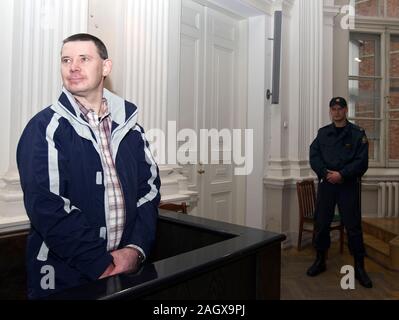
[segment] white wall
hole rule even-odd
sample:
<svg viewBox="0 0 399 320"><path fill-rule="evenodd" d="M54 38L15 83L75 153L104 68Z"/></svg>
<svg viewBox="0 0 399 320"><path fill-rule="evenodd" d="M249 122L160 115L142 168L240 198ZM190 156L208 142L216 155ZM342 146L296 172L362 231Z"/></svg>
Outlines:
<svg viewBox="0 0 399 320"><path fill-rule="evenodd" d="M248 58L248 97L247 128L254 130L254 145L257 146L254 150L254 165L253 172L247 177L246 218L246 226L262 228L263 224L263 196L262 192L264 164L264 145L265 127L264 116L266 108L265 94L265 90L268 86L266 83L266 58L269 48L266 32L270 30L270 17L263 16L255 17L249 18L248 34L249 34L248 44L250 54Z"/></svg>
<svg viewBox="0 0 399 320"><path fill-rule="evenodd" d="M2 44L2 50L0 50L0 61L2 61L2 76L0 79L0 95L2 98L2 124L0 127L0 148L3 152L0 158L0 177L4 175L8 169L9 163L9 159L8 152L9 148L10 120L11 92L12 87L11 85L12 71L13 73L12 64L12 45L13 23L14 0L5 0L1 2L3 16L2 19L2 31L0 34L0 41Z"/></svg>
<svg viewBox="0 0 399 320"><path fill-rule="evenodd" d="M333 49L334 63L333 61L334 67L333 71L334 73L334 79L333 86L334 96L348 97L348 77L349 61L348 57L349 47L349 29L342 29L340 23L343 13L335 17L334 35L333 36L335 45ZM340 7L348 4L350 0L335 0L335 4Z"/></svg>
<svg viewBox="0 0 399 320"><path fill-rule="evenodd" d="M166 129L167 120L177 120L179 96L180 10L181 0L42 0L6 0L0 2L0 9L4 14L1 38L3 46L1 53L2 61L5 62L1 90L3 103L2 112L7 121L0 128L0 141L3 152L0 163L0 232L15 228L28 222L22 202L22 194L15 160L16 146L22 131L29 119L37 112L55 101L60 93L61 83L59 73L59 56L62 40L73 33L82 32L90 32L100 37L107 45L110 57L114 59L114 70L107 82L108 87L139 106L139 120L146 130L153 128Z"/></svg>
<svg viewBox="0 0 399 320"><path fill-rule="evenodd" d="M137 104L141 109L140 119L145 128L166 128L168 92L168 70L169 10L176 9L175 5L179 6L179 1L175 0L170 8L168 0L103 1L91 0L6 0L0 2L0 9L3 14L1 40L3 47L0 53L3 64L3 76L1 80L2 114L5 121L0 127L0 146L3 151L0 160L0 232L15 228L26 223L27 219L23 205L15 157L17 143L24 127L31 117L43 108L55 102L60 94L61 82L59 72L60 52L63 39L72 34L80 32L90 32L104 39L108 47L110 55L115 57L114 78L108 83L111 88ZM178 33L173 35L173 43L178 43Z"/></svg>
<svg viewBox="0 0 399 320"><path fill-rule="evenodd" d="M26 220L15 162L15 150L18 139L25 124L32 115L56 99L61 85L59 77L59 53L62 39L73 33L89 31L104 39L114 60L114 71L109 84L112 89L137 103L142 110L140 118L146 129L153 127L165 128L167 120L177 119L178 102L180 26L180 0L123 0L117 1L91 0L2 0L0 6L3 13L1 40L3 45L0 55L3 66L3 76L1 80L2 113L4 121L0 128L0 149L6 150L0 158L0 223L4 226ZM254 173L247 180L247 208L246 223L250 226L261 227L295 236L298 218L295 182L312 175L308 162L308 147L318 128L329 122L327 104L331 95L347 88L345 81L337 80L336 70L343 72L346 49L336 52L334 42L347 38L347 32L337 38L333 33L334 17L338 11L331 0L280 0L275 2L276 9L283 9L283 29L281 83L281 100L279 105L265 105L264 90L270 87L270 76L271 45L272 19L268 15L249 18L249 74L247 127L255 129ZM369 185L365 191L370 205L365 207L371 215L375 204L376 188ZM137 30L148 36L140 38ZM378 172L372 177L378 177Z"/></svg>
<svg viewBox="0 0 399 320"><path fill-rule="evenodd" d="M5 71L1 80L2 111L6 123L1 126L1 134L0 143L3 150L0 165L0 178L2 182L0 188L0 212L1 230L16 227L20 224L26 223L27 219L23 206L18 174L16 166L16 147L23 129L30 118L44 107L52 103L59 95L61 84L59 73L60 52L62 39L73 33L87 31L87 16L88 2L83 0L52 0L40 1L9 0L0 2L0 10L4 14L1 37L3 48L1 55Z"/></svg>
<svg viewBox="0 0 399 320"><path fill-rule="evenodd" d="M319 0L298 0L294 1L282 1L281 6L276 8L283 10L282 41L280 103L271 107L270 118L271 128L270 159L265 173L264 186L265 208L264 212L265 228L273 231L285 233L288 237L287 246L296 239L298 224L298 203L295 185L297 181L314 176L310 168L308 160L309 147L320 127L328 123L328 100L332 93L333 83L333 58L332 54L333 42L333 18L337 11L330 1L323 2Z"/></svg>
<svg viewBox="0 0 399 320"><path fill-rule="evenodd" d="M288 237L286 245L295 243L298 231L298 204L295 185L296 181L315 176L310 169L308 159L309 146L320 127L330 123L328 103L332 96L337 95L346 96L348 89L347 72L348 74L349 30L341 28L341 18L339 14L341 6L347 4L349 0L323 0L304 0L286 1L282 0L279 9L283 9L283 26L281 86L281 104L272 106L266 122L271 124L270 135L270 149L265 151L272 155L265 167L264 190L265 205L264 216L265 229L285 233ZM377 182L382 181L397 181L398 169L374 168L368 170L362 181L362 216L377 217L378 191Z"/></svg>
<svg viewBox="0 0 399 320"><path fill-rule="evenodd" d="M110 77L109 86L117 93L138 106L139 110L139 122L147 130L154 128L161 129L166 133L168 88L167 82L168 76L169 4L170 0L122 0L116 1L90 0L89 32L103 39L110 50L110 55L114 62L114 70Z"/></svg>

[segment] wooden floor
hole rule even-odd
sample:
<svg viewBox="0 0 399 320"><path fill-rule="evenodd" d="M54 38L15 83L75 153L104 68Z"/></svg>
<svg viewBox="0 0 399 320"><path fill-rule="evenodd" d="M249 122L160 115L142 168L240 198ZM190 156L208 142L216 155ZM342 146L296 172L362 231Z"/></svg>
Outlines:
<svg viewBox="0 0 399 320"><path fill-rule="evenodd" d="M399 300L399 272L390 271L385 269L366 257L365 263L368 273L373 282L373 288L369 289L364 288L356 281L354 290L342 290L340 284L341 279L344 275L340 274L340 270L343 265L353 265L353 260L346 247L343 255L339 254L338 241L334 241L329 252L329 257L327 261L327 271L314 278L308 277L306 273L307 268L314 262L315 254L312 247L308 245L298 252L296 248L287 249L282 251L282 275L281 300L346 300L350 299L359 300Z"/></svg>

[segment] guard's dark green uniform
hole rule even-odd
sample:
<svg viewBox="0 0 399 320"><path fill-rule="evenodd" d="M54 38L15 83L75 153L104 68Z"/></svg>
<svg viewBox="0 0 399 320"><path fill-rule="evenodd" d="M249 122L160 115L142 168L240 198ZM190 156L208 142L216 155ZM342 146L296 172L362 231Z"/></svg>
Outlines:
<svg viewBox="0 0 399 320"><path fill-rule="evenodd" d="M335 205L338 204L339 211L347 232L349 249L354 256L360 258L365 255L361 225L360 196L360 179L368 168L368 141L364 130L348 121L347 125L339 132L333 123L320 129L316 138L311 145L310 150L310 163L312 168L318 176L319 180L317 200L315 214L316 229L315 246L318 251L326 251L330 246L330 227L334 214ZM331 184L326 180L327 170L339 171L343 178L343 183L339 184Z"/></svg>

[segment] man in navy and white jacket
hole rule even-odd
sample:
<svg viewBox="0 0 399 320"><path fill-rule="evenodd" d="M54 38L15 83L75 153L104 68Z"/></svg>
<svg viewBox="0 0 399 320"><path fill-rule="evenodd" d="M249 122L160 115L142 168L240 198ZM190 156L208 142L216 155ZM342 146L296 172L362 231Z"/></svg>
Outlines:
<svg viewBox="0 0 399 320"><path fill-rule="evenodd" d="M104 79L111 73L112 63L108 58L107 49L101 40L89 34L76 34L64 40L61 55L61 73L64 87L58 101L35 115L27 125L18 144L17 161L24 197L24 204L31 223L27 249L28 298L40 298L56 292L94 280L116 274L135 271L149 253L154 242L158 212L160 180L157 166L153 159L142 128L137 123L137 107L104 89Z"/></svg>

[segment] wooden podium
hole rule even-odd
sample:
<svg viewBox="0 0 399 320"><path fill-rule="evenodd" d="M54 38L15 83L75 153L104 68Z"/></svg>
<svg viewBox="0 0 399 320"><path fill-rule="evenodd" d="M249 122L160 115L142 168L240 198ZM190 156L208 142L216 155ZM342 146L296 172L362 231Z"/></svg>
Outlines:
<svg viewBox="0 0 399 320"><path fill-rule="evenodd" d="M88 299L92 300L101 299L132 299L171 300L175 299L186 300L197 300L280 299L281 242L285 239L284 235L269 232L167 211L160 211L158 223L156 244L151 255L138 272L131 274L118 275L76 287L51 295L47 299Z"/></svg>

